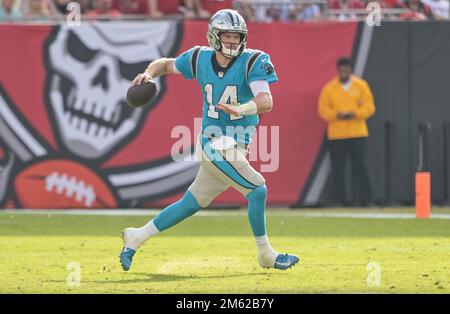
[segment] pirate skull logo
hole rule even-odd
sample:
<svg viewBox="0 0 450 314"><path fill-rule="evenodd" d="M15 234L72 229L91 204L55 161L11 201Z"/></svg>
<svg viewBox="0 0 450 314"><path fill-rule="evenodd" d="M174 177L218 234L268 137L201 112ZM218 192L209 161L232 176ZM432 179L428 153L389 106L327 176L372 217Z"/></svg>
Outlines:
<svg viewBox="0 0 450 314"><path fill-rule="evenodd" d="M48 72L47 87L50 109L56 121L56 132L61 142L68 151L84 159L96 159L102 157L116 147L136 131L148 108L132 109L126 104L125 95L132 79L146 68L149 62L170 53L175 43L176 23L167 21L153 24L152 26L130 23L127 28L121 23L93 23L75 27L61 25L47 46L48 64L50 68ZM156 82L160 90L161 81L157 78ZM150 106L156 103L157 99Z"/></svg>
<svg viewBox="0 0 450 314"><path fill-rule="evenodd" d="M125 94L133 78L144 70L148 63L157 58L172 55L179 49L181 24L176 21L151 22L139 23L109 22L87 23L75 28L64 25L54 26L44 45L46 77L45 92L45 104L55 136L60 144L56 152L19 111L15 110L16 105L0 83L0 149L6 148L6 156L0 162L0 207L8 200L10 190L14 190L18 204L32 208L53 206L55 198L59 194L60 206L69 206L73 198L84 198L85 203L76 206L92 207L97 199L102 207L120 207L138 206L139 202L168 195L191 183L197 172L199 165L194 161L179 161L167 160L155 163L151 161L142 164L111 169L98 167L99 163L107 160L134 137L141 128L147 112L160 101L158 95L150 105L142 109L131 109L125 102ZM37 197L28 198L30 193L19 194L29 177L33 183L46 190ZM156 80L161 95L164 89L164 80Z"/></svg>

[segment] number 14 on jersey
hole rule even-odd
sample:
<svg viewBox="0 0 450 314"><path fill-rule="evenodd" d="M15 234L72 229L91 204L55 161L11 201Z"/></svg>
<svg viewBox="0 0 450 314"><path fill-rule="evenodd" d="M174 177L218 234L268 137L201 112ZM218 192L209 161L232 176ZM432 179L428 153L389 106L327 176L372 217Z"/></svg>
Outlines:
<svg viewBox="0 0 450 314"><path fill-rule="evenodd" d="M223 104L232 104L238 102L237 97L237 86L227 85L218 103ZM215 106L213 104L213 85L209 83L205 85L204 90L207 96L208 110L208 117L216 119L219 119L219 112L215 110ZM230 115L230 120L236 120L244 118L241 116Z"/></svg>

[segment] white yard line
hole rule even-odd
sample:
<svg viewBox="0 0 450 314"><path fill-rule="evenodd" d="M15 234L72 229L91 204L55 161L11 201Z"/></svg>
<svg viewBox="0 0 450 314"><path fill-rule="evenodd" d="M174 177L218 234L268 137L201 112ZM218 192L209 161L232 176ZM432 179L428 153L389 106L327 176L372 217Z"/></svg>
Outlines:
<svg viewBox="0 0 450 314"><path fill-rule="evenodd" d="M317 213L310 210L306 212L302 210L281 211L277 210L272 211L269 209L267 213L270 216L274 215L293 216L309 218L347 218L370 219L414 219L416 218L414 213L403 213L381 212L379 211L375 212L368 210L368 212L333 212L317 210ZM56 210L42 210L20 209L8 209L4 210L0 210L0 214L3 213L13 215L23 214L44 215L72 215L95 216L154 216L160 212L160 210L113 209L101 210L78 209ZM247 216L247 210L202 210L195 214L198 216ZM432 213L430 218L437 219L450 219L450 214L444 213Z"/></svg>
<svg viewBox="0 0 450 314"><path fill-rule="evenodd" d="M416 215L413 213L365 213L323 213L317 212L319 213L305 213L301 216L313 218L351 218L372 219L416 219ZM437 214L431 214L431 218L438 219L450 219L450 214L441 214L435 213Z"/></svg>

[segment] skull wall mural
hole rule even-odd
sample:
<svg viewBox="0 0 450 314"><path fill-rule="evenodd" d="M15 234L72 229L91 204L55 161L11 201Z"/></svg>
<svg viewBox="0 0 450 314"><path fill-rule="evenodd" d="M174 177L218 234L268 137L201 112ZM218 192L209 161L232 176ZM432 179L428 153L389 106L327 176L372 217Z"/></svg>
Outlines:
<svg viewBox="0 0 450 314"><path fill-rule="evenodd" d="M70 27L64 24L59 28L54 39L50 39L48 47L49 76L48 85L49 104L57 122L57 133L64 146L73 153L83 158L94 159L104 156L134 131L148 108L134 110L127 106L124 93L137 73L142 72L150 61L162 57L166 49L173 50L176 28L174 23L165 22L163 23L153 23L150 28L147 24L100 23L84 24L79 27ZM160 90L161 81L157 78L156 82ZM157 100L151 106L156 104Z"/></svg>
<svg viewBox="0 0 450 314"><path fill-rule="evenodd" d="M0 206L4 206L11 189L15 206L31 208L69 208L138 207L141 202L173 194L185 188L195 177L199 164L194 161L173 161L168 150L166 158L112 169L105 168L101 165L138 135L147 117L158 105L165 91L165 78L156 80L159 93L152 103L143 108L134 109L128 106L125 99L126 91L137 74L142 72L150 62L158 58L175 55L179 48L182 24L176 20L155 22L104 22L84 23L78 27L63 25L53 26L42 46L45 66L45 82L44 93L46 113L50 118L53 135L59 146L57 151L35 129L17 108L15 103L0 81L0 149L5 152L0 163Z"/></svg>

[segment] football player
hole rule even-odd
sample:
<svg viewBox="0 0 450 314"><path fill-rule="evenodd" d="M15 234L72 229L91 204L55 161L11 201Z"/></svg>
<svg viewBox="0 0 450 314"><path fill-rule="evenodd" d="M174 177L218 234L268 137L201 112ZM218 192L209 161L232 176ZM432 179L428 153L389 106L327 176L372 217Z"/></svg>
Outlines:
<svg viewBox="0 0 450 314"><path fill-rule="evenodd" d="M256 242L259 264L265 268L288 269L300 260L296 255L278 253L270 245L266 231L266 219L265 215L267 191L264 177L251 166L246 158L248 146L259 121L258 115L270 111L272 107L272 99L269 84L278 80L269 55L261 51L246 48L247 28L245 21L237 11L227 9L216 12L210 20L207 33L207 37L210 47L197 46L179 55L176 59L162 58L151 63L144 73L140 74L134 79L133 84L139 84L165 74L181 74L187 79L197 79L203 93L203 107L202 130L196 145L196 154L201 161L198 173L194 181L180 200L168 206L153 219L141 228L128 228L123 231L124 246L120 256L120 261L124 270L130 270L133 257L137 250L146 240L171 227L209 205L214 198L230 187L234 187L248 199L248 217Z"/></svg>

